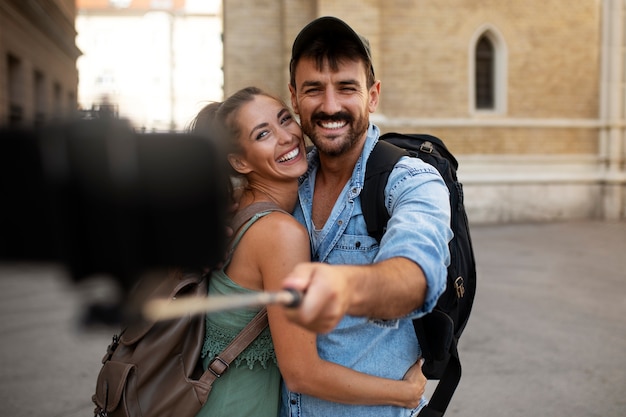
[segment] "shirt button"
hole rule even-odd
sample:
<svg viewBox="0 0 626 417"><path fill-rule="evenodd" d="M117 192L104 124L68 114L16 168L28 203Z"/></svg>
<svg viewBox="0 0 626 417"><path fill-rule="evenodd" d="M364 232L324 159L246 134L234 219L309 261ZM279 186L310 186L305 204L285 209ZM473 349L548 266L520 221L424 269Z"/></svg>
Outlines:
<svg viewBox="0 0 626 417"><path fill-rule="evenodd" d="M337 224L338 222L338 226L339 224L341 226L343 222L342 220L338 220Z"/></svg>

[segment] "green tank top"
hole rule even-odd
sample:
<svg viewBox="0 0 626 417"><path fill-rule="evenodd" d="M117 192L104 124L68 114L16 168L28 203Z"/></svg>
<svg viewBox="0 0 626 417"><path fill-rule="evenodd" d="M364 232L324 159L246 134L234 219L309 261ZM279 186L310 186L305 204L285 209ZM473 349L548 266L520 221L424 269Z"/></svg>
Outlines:
<svg viewBox="0 0 626 417"><path fill-rule="evenodd" d="M197 415L199 417L227 417L238 416L275 417L279 414L281 377L277 365L276 358L269 328L265 328L263 332L241 353L222 376L215 381L206 403ZM204 370L213 357L221 352L254 317L260 309L244 309L208 314L206 318L206 334L202 352ZM209 295L247 294L256 292L242 287L230 279L224 270L229 263L230 258L221 270L212 272L209 282ZM260 218L279 209L272 208L257 213L246 222L233 241L231 253L237 245L246 231Z"/></svg>

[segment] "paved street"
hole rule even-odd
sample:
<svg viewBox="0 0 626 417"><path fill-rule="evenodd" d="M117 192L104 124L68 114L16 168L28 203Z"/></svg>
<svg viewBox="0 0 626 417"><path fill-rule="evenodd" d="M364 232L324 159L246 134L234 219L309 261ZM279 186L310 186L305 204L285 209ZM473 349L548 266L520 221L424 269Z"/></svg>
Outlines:
<svg viewBox="0 0 626 417"><path fill-rule="evenodd" d="M540 415L554 417L588 416L617 417L626 415L626 239L626 222L568 222L570 223L476 226L472 230L478 264L479 286L473 314L459 347L465 373L446 416L473 417ZM0 266L0 417L23 417L30 416L67 417L90 416L93 409L91 399L100 362L114 329L82 330L77 326L83 292L69 285L68 278L61 266L4 265Z"/></svg>

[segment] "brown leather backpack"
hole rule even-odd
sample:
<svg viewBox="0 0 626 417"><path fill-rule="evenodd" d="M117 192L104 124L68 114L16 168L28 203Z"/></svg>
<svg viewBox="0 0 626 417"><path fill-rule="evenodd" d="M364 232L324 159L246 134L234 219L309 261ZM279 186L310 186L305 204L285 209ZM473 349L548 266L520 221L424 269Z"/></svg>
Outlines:
<svg viewBox="0 0 626 417"><path fill-rule="evenodd" d="M214 380L227 370L229 364L267 325L267 316L264 308L224 351L209 369L203 372L200 356L205 334L204 315L188 316L154 323L145 321L137 322L125 328L119 336L115 334L103 360L103 366L98 376L96 390L92 398L96 406L94 413L99 417L175 416L180 417L193 417L206 402ZM159 298L207 295L207 278L196 273L185 274L176 270L148 291L147 298Z"/></svg>

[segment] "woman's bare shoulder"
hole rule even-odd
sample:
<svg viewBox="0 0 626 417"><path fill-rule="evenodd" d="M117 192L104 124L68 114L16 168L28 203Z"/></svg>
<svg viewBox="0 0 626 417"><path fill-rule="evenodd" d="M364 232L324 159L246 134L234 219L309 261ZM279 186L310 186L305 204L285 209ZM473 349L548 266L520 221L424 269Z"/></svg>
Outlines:
<svg viewBox="0 0 626 417"><path fill-rule="evenodd" d="M289 236L295 239L306 239L308 243L308 234L305 227L290 214L282 211L274 211L257 221L257 232L268 234L267 238L278 237L284 238Z"/></svg>

